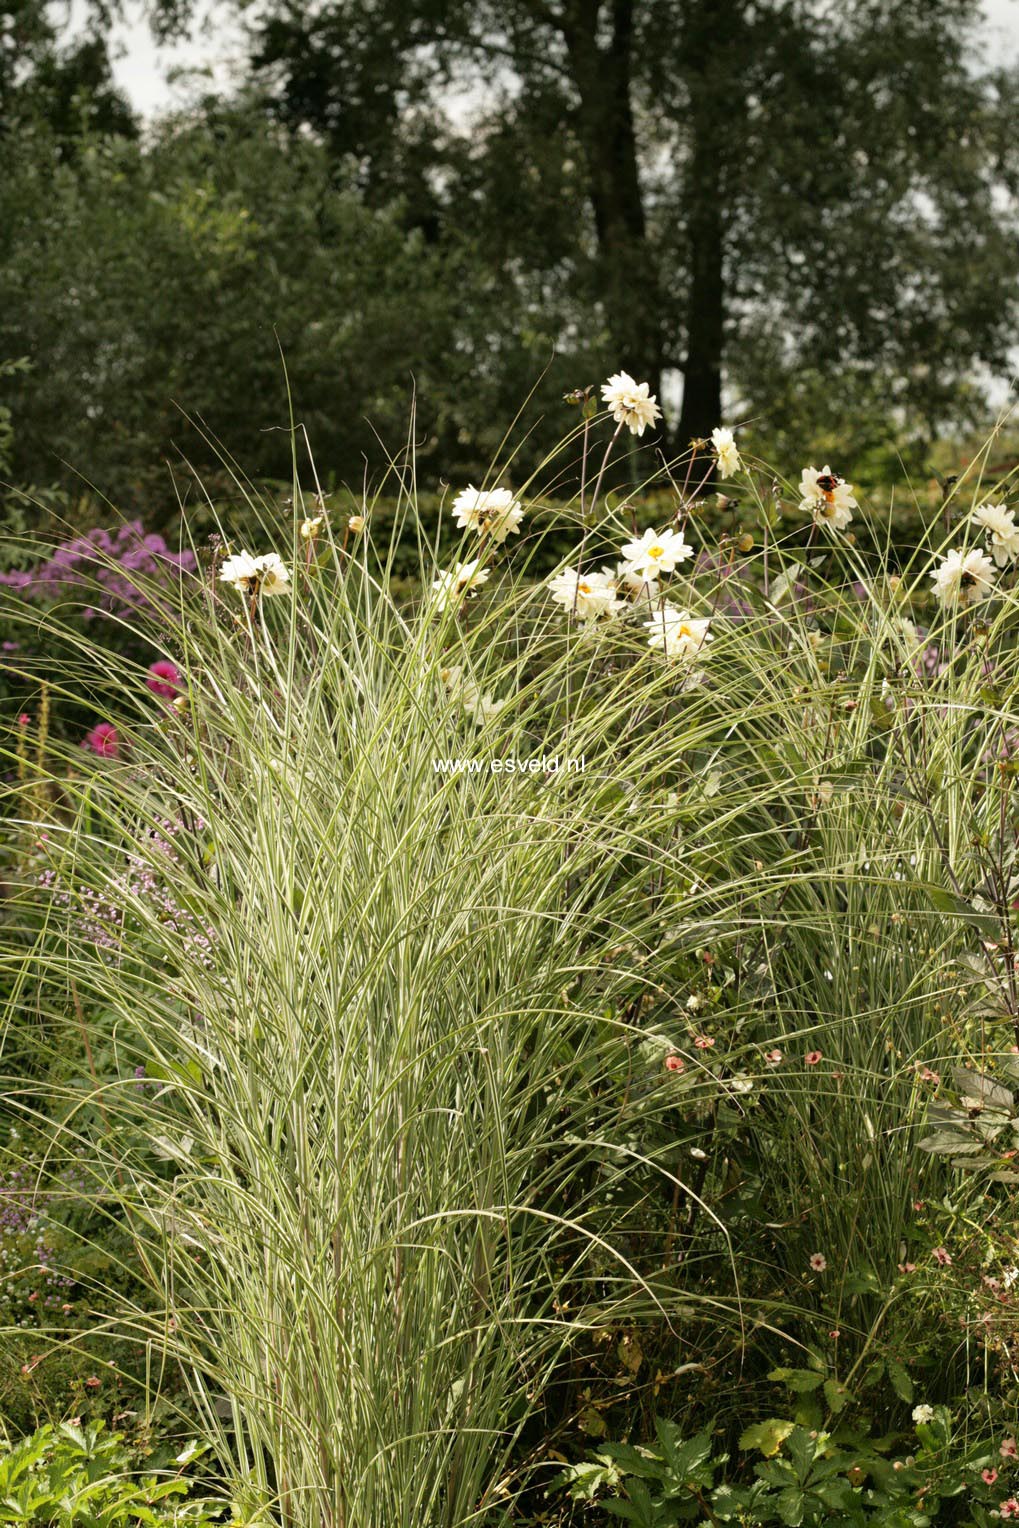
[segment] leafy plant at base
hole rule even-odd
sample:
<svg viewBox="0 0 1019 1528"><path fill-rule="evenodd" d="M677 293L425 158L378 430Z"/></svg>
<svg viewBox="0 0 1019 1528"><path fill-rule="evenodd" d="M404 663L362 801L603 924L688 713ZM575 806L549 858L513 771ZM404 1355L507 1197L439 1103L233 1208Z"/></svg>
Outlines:
<svg viewBox="0 0 1019 1528"><path fill-rule="evenodd" d="M193 1482L184 1478L183 1468L205 1450L196 1443L168 1468L139 1468L140 1460L125 1444L123 1434L107 1432L101 1422L81 1426L69 1423L44 1427L0 1455L0 1523L32 1528L132 1528L138 1524L153 1528L209 1528L222 1521L224 1502L192 1497Z"/></svg>

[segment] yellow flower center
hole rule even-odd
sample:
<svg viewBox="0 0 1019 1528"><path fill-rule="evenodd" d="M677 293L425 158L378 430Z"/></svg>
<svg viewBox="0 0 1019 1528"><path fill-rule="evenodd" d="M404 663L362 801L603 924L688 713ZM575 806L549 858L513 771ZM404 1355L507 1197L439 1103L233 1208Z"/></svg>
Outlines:
<svg viewBox="0 0 1019 1528"><path fill-rule="evenodd" d="M578 592L585 595L591 594L591 587L586 581L580 581L578 584Z"/></svg>
<svg viewBox="0 0 1019 1528"><path fill-rule="evenodd" d="M657 559L664 555L664 548L658 545L648 548L648 556L652 558Z"/></svg>

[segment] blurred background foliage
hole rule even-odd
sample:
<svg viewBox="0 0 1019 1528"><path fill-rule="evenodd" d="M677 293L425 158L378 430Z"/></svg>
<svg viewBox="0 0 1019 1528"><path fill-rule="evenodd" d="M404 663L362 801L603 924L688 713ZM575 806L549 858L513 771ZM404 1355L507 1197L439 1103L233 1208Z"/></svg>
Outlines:
<svg viewBox="0 0 1019 1528"><path fill-rule="evenodd" d="M621 367L651 380L666 406L665 426L633 473L718 423L750 421L755 452L791 463L830 456L859 481L880 483L901 460L922 476L947 438L949 468L1001 398L1012 367L1019 269L1015 70L989 64L977 0L510 0L321 0L320 4L223 2L244 27L248 65L231 92L196 96L188 110L141 123L112 83L107 6L72 33L41 0L5 0L0 15L0 468L9 482L71 494L86 521L102 514L82 484L160 530L218 462L207 433L226 443L255 477L287 479L290 462L284 359L296 409L330 487L361 488L367 467L406 447L410 417L419 481L432 487L482 476L515 413L536 388L511 474L518 484L574 420L561 395ZM169 37L193 22L190 0L151 0L151 23Z"/></svg>

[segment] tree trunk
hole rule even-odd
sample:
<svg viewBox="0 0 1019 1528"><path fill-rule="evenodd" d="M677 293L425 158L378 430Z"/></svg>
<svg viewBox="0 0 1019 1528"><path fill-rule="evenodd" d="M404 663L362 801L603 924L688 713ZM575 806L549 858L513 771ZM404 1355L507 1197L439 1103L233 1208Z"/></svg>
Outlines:
<svg viewBox="0 0 1019 1528"><path fill-rule="evenodd" d="M611 0L611 34L606 46L598 45L598 27L605 0L565 0L560 21L578 97L577 126L584 151L598 247L606 321L615 349L615 367L629 372L639 381L647 380L660 401L663 346L655 255L648 240L639 171L632 99L633 0Z"/></svg>
<svg viewBox="0 0 1019 1528"><path fill-rule="evenodd" d="M689 96L688 120L691 133L690 154L684 188L690 263L686 324L687 348L684 369L684 388L677 443L684 450L692 439L704 439L721 420L721 384L724 334L724 220L720 163L727 101L719 99L711 65L717 48L724 48L732 29L728 6L715 0L700 0L689 12L684 66Z"/></svg>
<svg viewBox="0 0 1019 1528"><path fill-rule="evenodd" d="M677 446L684 450L692 439L708 438L712 429L721 422L721 391L724 311L723 220L720 206L717 170L712 160L710 145L700 137L694 145L687 185L688 233L690 252L690 281L687 312L687 344L682 405L677 434Z"/></svg>

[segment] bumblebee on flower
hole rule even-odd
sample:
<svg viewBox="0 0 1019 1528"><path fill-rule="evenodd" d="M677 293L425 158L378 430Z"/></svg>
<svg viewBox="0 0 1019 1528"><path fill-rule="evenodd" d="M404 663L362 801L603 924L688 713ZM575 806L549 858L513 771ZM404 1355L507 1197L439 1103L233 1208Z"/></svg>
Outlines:
<svg viewBox="0 0 1019 1528"><path fill-rule="evenodd" d="M285 593L290 585L290 573L277 553L264 554L256 558L245 550L225 558L219 573L219 581L234 587L240 594L254 598L259 595L268 597Z"/></svg>
<svg viewBox="0 0 1019 1528"><path fill-rule="evenodd" d="M462 530L470 529L487 536L495 543L503 544L511 533L518 534L525 511L508 488L481 490L469 486L457 495L451 506L458 526Z"/></svg>
<svg viewBox="0 0 1019 1528"><path fill-rule="evenodd" d="M812 466L802 469L800 486L801 510L811 515L816 525L826 525L837 532L847 528L853 519L852 511L859 506L852 492L852 486L826 465L819 471Z"/></svg>

